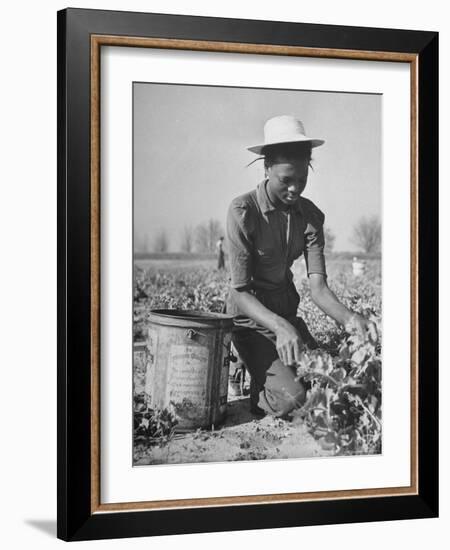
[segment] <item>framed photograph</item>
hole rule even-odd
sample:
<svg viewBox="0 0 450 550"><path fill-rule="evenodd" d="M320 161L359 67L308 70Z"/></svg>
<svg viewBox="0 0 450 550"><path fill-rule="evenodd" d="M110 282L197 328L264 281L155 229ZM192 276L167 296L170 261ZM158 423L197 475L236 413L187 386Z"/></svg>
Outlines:
<svg viewBox="0 0 450 550"><path fill-rule="evenodd" d="M77 9L58 11L58 538L78 540L434 517L438 516L438 146L438 34L434 32Z"/></svg>

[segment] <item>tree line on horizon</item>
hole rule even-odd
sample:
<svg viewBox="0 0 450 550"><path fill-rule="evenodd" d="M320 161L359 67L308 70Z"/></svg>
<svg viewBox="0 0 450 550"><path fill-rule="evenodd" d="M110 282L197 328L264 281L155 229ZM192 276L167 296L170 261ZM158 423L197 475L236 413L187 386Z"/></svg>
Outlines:
<svg viewBox="0 0 450 550"><path fill-rule="evenodd" d="M215 219L211 219L195 226L191 225L185 225L181 231L178 251L188 254L191 253L214 253L216 250L216 244L220 237L226 237L221 223ZM166 229L161 228L154 233L151 239L147 233L138 245L139 251L146 253L164 253L170 251L170 239Z"/></svg>
<svg viewBox="0 0 450 550"><path fill-rule="evenodd" d="M181 229L179 251L187 254L194 253L215 253L217 241L221 237L225 237L225 249L226 247L226 237L221 222L212 218L195 226L191 225L186 225ZM381 221L377 215L371 217L362 217L354 224L351 240L356 247L361 251L368 254L381 253ZM140 247L143 253L164 253L170 250L170 240L166 229L162 228L156 232L150 241L147 233ZM326 225L324 229L325 239L325 254L333 253L336 237L331 228Z"/></svg>

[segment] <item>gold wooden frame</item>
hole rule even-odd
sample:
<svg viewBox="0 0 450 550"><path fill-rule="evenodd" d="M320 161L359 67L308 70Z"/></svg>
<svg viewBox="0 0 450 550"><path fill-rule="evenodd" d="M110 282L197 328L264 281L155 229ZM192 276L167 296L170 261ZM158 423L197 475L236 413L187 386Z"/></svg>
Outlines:
<svg viewBox="0 0 450 550"><path fill-rule="evenodd" d="M302 47L154 38L147 38L93 34L91 38L91 91L91 252L91 514L103 512L187 508L271 503L300 502L319 500L415 495L419 494L418 487L418 370L419 366L418 355L418 184L418 54ZM100 502L100 304L100 51L102 46L114 46L239 53L308 57L352 59L409 63L410 67L411 131L411 196L410 200L411 214L411 267L410 271L411 287L411 405L410 462L411 485L404 487L276 494L135 502L104 504Z"/></svg>

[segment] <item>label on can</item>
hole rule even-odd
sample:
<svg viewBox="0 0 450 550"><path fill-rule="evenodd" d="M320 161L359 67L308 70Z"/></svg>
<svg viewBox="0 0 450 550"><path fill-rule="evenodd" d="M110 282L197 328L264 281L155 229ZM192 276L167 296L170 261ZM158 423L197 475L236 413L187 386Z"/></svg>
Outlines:
<svg viewBox="0 0 450 550"><path fill-rule="evenodd" d="M206 402L208 375L208 367L209 351L207 347L196 345L171 345L168 360L168 375L166 387L166 402L174 405L176 414L184 418L194 418L203 412Z"/></svg>

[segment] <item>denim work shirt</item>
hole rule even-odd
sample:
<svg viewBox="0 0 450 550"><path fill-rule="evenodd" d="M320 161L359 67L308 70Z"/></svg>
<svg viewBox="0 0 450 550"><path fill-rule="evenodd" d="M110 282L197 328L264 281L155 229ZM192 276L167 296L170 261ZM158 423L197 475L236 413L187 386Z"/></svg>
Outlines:
<svg viewBox="0 0 450 550"><path fill-rule="evenodd" d="M286 211L276 208L268 197L266 188L267 178L258 185L256 189L234 199L229 207L227 219L227 235L232 288L251 291L269 309L286 318L295 316L299 300L298 294L292 281L293 277L291 267L294 261L304 253L308 277L312 272L326 275L324 252L324 215L312 201L302 197ZM237 307L229 297L226 310L233 315L240 315ZM240 316L242 324L249 325L250 321Z"/></svg>

